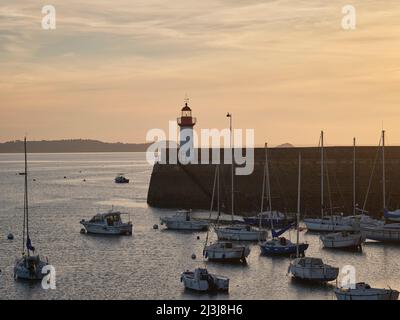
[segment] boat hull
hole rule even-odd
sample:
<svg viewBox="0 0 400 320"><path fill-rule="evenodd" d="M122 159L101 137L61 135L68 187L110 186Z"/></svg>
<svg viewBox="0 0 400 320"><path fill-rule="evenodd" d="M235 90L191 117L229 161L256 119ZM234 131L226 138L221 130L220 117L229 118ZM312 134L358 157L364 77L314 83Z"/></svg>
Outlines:
<svg viewBox="0 0 400 320"><path fill-rule="evenodd" d="M318 265L314 266L308 265L302 266L295 262L300 259L295 259L293 263L292 261L289 266L288 272L291 273L294 278L307 281L320 282L328 282L337 279L339 271L339 268L333 267L326 265Z"/></svg>
<svg viewBox="0 0 400 320"><path fill-rule="evenodd" d="M339 224L323 223L321 222L317 220L319 219L305 219L304 222L306 226L309 231L324 232L346 231L354 231L355 227L351 225L343 224Z"/></svg>
<svg viewBox="0 0 400 320"><path fill-rule="evenodd" d="M191 290L201 292L211 292L220 291L225 292L229 291L229 279L211 275L205 280L200 280L194 277L189 273L184 272L181 276L181 282L183 282L185 288Z"/></svg>
<svg viewBox="0 0 400 320"><path fill-rule="evenodd" d="M204 251L204 257L208 259L210 261L229 262L244 261L250 253L250 249L248 247L227 249L209 247L208 246Z"/></svg>
<svg viewBox="0 0 400 320"><path fill-rule="evenodd" d="M14 278L16 279L29 280L37 281L35 280L42 280L43 278L46 274L42 274L42 268L49 264L47 262L41 261L38 257L37 263L33 266L28 264L25 256L17 261L14 267ZM29 257L32 258L34 257Z"/></svg>
<svg viewBox="0 0 400 320"><path fill-rule="evenodd" d="M181 230L202 231L207 231L209 227L209 223L208 222L200 221L196 221L192 220L188 221L172 221L165 219L161 219L161 224L165 224L165 225L167 229L176 230Z"/></svg>
<svg viewBox="0 0 400 320"><path fill-rule="evenodd" d="M87 222L81 222L81 223L85 228L88 234L89 233L93 234L112 235L132 235L132 231L133 227L132 224L126 224L115 226L106 226L102 224L91 223Z"/></svg>
<svg viewBox="0 0 400 320"><path fill-rule="evenodd" d="M352 248L352 247L356 248L361 246L364 241L364 240L361 234L357 235L351 235L347 237L341 238L331 238L327 236L323 236L320 238L325 248Z"/></svg>
<svg viewBox="0 0 400 320"><path fill-rule="evenodd" d="M376 228L372 227L363 227L361 230L362 235L367 239L379 241L384 242L394 242L399 243L400 241L400 229L386 229L383 227L378 227Z"/></svg>
<svg viewBox="0 0 400 320"><path fill-rule="evenodd" d="M288 246L270 246L261 244L260 246L261 252L263 255L267 255L271 256L276 255L289 256L297 253L297 248L295 244L292 244ZM299 253L300 255L304 255L304 253L308 248L309 245L305 243L301 243L303 244L299 244Z"/></svg>
<svg viewBox="0 0 400 320"><path fill-rule="evenodd" d="M219 240L223 240L244 241L263 241L265 240L267 236L267 232L263 230L245 231L247 230L233 230L221 228L217 229L216 228L216 233Z"/></svg>
<svg viewBox="0 0 400 320"><path fill-rule="evenodd" d="M335 289L335 293L337 300L398 300L399 292L395 290L379 289L375 289L367 290L359 292L350 290L348 291L343 291L340 289Z"/></svg>

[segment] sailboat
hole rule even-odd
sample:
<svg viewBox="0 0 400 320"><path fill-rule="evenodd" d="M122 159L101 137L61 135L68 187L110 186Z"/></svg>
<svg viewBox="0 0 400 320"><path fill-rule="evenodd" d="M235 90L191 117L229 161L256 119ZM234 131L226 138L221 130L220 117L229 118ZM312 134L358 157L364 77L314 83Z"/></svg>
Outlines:
<svg viewBox="0 0 400 320"><path fill-rule="evenodd" d="M215 243L210 243L208 246L208 231L207 233L204 250L203 251L203 256L210 261L227 262L245 262L247 257L250 253L250 249L248 245L240 244L235 243L230 241L219 241ZM211 202L210 215L211 220L211 213L213 209L214 199L215 193L215 189L217 189L217 208L218 212L217 225L218 225L220 214L220 182L219 165L217 165L216 168L214 180L213 191Z"/></svg>
<svg viewBox="0 0 400 320"><path fill-rule="evenodd" d="M295 225L292 223L285 226L279 230L274 230L275 226L272 220L271 225L272 239L264 242L260 242L259 246L262 254L267 255L291 255L297 253L297 245L291 242L290 240L280 236ZM263 184L261 202L261 211L262 213L264 208L265 188L265 181L266 183L267 191L269 208L269 212L272 212L271 194L270 187L270 181L268 159L268 149L266 143L265 148L265 162L263 178ZM298 245L300 255L303 255L305 250L308 248L308 244L302 243ZM298 219L297 221L297 228L298 226Z"/></svg>
<svg viewBox="0 0 400 320"><path fill-rule="evenodd" d="M232 226L223 227L219 227L215 228L215 231L219 240L225 240L248 241L261 241L266 240L267 234L266 230L259 229L249 225L234 225L234 163L234 159L232 137L232 115L228 113L227 115L230 119L230 133L231 155L232 162L231 167L231 210Z"/></svg>
<svg viewBox="0 0 400 320"><path fill-rule="evenodd" d="M35 247L33 247L29 231L29 216L28 193L28 180L27 157L27 142L25 136L24 143L25 164L24 185L24 215L23 228L22 257L16 260L14 268L14 279L37 280L41 280L46 274L42 274L42 268L48 265L48 261L41 260L40 256L35 254Z"/></svg>
<svg viewBox="0 0 400 320"><path fill-rule="evenodd" d="M319 236L325 248L361 248L362 243L364 243L365 239L362 235L360 231L341 231ZM356 155L356 140L357 139L353 138L353 211L354 225L361 222L356 218L356 187L355 189L356 183L355 167Z"/></svg>
<svg viewBox="0 0 400 320"><path fill-rule="evenodd" d="M368 239L385 242L400 242L400 223L384 223L381 221L376 220L375 224L361 224L361 231L364 237ZM382 146L382 186L383 208L384 212L387 211L386 204L386 183L385 160L385 132L386 131L382 130L381 138Z"/></svg>
<svg viewBox="0 0 400 320"><path fill-rule="evenodd" d="M325 209L324 200L324 133L325 132L321 131L320 138L321 165L320 169L321 173L321 218L310 218L304 219L304 223L309 231L327 232L334 231L350 231L354 230L354 219L347 217L342 217L341 215L337 215L325 216L324 207Z"/></svg>
<svg viewBox="0 0 400 320"><path fill-rule="evenodd" d="M323 282L335 280L337 277L339 272L339 268L333 267L329 265L323 263L322 259L318 258L310 257L300 257L299 246L299 226L297 225L296 258L292 261L290 263L288 270L289 273L295 278L303 280ZM300 210L301 170L301 154L299 154L299 166L298 189L297 219L299 221Z"/></svg>

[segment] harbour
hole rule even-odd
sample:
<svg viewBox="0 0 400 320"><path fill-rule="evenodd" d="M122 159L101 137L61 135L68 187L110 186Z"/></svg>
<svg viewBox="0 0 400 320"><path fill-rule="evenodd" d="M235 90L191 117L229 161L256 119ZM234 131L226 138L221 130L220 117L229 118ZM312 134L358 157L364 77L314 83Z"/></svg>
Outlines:
<svg viewBox="0 0 400 320"><path fill-rule="evenodd" d="M311 299L334 300L335 281L324 284L305 284L292 279L287 273L289 257L267 257L260 254L258 243L248 243L251 250L246 264L228 264L204 261L202 253L207 232L191 232L167 230L162 226L156 231L152 226L160 223L160 217L174 215L176 210L155 208L147 205L147 193L153 167L146 162L145 153L88 153L82 154L29 154L30 213L32 222L32 240L40 249L40 254L48 257L56 269L57 290L43 290L40 283L30 283L15 281L12 276L14 263L21 249L23 177L15 173L23 171L23 154L0 154L0 161L0 242L2 249L0 253L0 299L102 299ZM341 269L348 265L354 266L357 280L382 288L400 288L400 282L395 275L399 265L400 247L395 244L383 243L367 240L362 251L323 249L318 234L302 231L299 238L310 245L306 256L317 256ZM79 221L90 218L98 212L111 210L112 206L116 209L129 213L134 229L132 236L106 236L81 234ZM230 277L229 293L198 293L185 290L179 280L181 272L205 265L208 271ZM125 185L114 184L114 176L122 171L133 182ZM208 210L193 210L194 217L203 218L209 215ZM285 234L292 242L296 242L296 231L292 230ZM5 238L10 231L16 238L11 241ZM216 235L210 231L210 242L216 242ZM194 252L196 259L191 259Z"/></svg>

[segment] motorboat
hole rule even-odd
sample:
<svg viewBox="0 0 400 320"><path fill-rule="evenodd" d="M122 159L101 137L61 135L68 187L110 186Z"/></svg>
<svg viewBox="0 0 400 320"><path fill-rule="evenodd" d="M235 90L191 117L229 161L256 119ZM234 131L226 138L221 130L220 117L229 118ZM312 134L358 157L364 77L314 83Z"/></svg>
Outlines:
<svg viewBox="0 0 400 320"><path fill-rule="evenodd" d="M165 225L168 229L177 230L182 230L203 231L207 231L209 227L209 222L204 220L194 220L191 216L191 210L178 210L175 215L163 217L160 218L161 225Z"/></svg>
<svg viewBox="0 0 400 320"><path fill-rule="evenodd" d="M244 262L250 253L250 249L248 245L238 244L228 241L222 241L220 242L213 243L205 247L203 252L203 256L210 261L229 262L233 262L237 261Z"/></svg>
<svg viewBox="0 0 400 320"><path fill-rule="evenodd" d="M336 288L334 291L336 296L338 300L398 300L399 295L399 291L391 289L379 288L372 288L369 284L362 282L356 284L354 288L346 288L344 287L340 288Z"/></svg>
<svg viewBox="0 0 400 320"><path fill-rule="evenodd" d="M288 272L295 278L303 280L322 282L326 282L335 280L338 276L339 268L324 264L322 259L318 258L308 257L300 257L302 258L297 258L290 262Z"/></svg>
<svg viewBox="0 0 400 320"><path fill-rule="evenodd" d="M133 226L131 221L123 222L120 216L128 214L112 210L106 213L99 213L94 216L88 221L84 220L84 219L79 222L82 224L88 233L108 235L132 235Z"/></svg>
<svg viewBox="0 0 400 320"><path fill-rule="evenodd" d="M204 292L223 291L229 291L229 278L209 273L207 269L203 268L197 268L193 271L186 271L181 274L181 281L184 285L186 289L190 289L192 290Z"/></svg>
<svg viewBox="0 0 400 320"><path fill-rule="evenodd" d="M35 280L41 280L45 275L45 273L42 273L45 266L48 265L48 259L44 260L37 254L35 254L36 248L32 245L32 241L30 237L29 218L28 183L28 176L27 153L27 142L25 136L24 143L25 168L24 175L25 180L24 187L24 215L22 245L23 248L22 257L16 259L14 267L14 279Z"/></svg>
<svg viewBox="0 0 400 320"><path fill-rule="evenodd" d="M342 232L330 233L325 235L321 235L320 238L325 248L361 248L361 245L364 243L365 239L360 232L343 231Z"/></svg>
<svg viewBox="0 0 400 320"><path fill-rule="evenodd" d="M244 222L247 224L254 225L256 226L261 225L262 227L275 228L282 228L286 226L294 221L293 219L289 218L283 213L279 211L266 211L264 212L258 214L258 215L250 217L243 217Z"/></svg>
<svg viewBox="0 0 400 320"><path fill-rule="evenodd" d="M126 178L123 174L119 174L115 179L115 183L121 184L128 183L129 183L130 180Z"/></svg>
<svg viewBox="0 0 400 320"><path fill-rule="evenodd" d="M236 225L238 226L232 225L234 226L219 227L214 229L216 233L219 240L223 240L244 241L265 241L268 235L267 230L258 229L249 225Z"/></svg>

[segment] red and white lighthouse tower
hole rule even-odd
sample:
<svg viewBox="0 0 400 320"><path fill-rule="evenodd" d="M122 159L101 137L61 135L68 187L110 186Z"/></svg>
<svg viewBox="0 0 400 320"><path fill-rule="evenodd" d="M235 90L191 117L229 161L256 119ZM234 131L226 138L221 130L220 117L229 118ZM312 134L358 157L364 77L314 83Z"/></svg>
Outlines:
<svg viewBox="0 0 400 320"><path fill-rule="evenodd" d="M192 111L188 104L189 99L186 97L184 106L181 110L181 117L177 118L177 123L180 128L180 135L179 139L180 143L180 147L181 149L184 145L186 150L186 157L190 159L192 156L190 151L193 150L194 147L193 128L196 123L196 118L192 116Z"/></svg>

